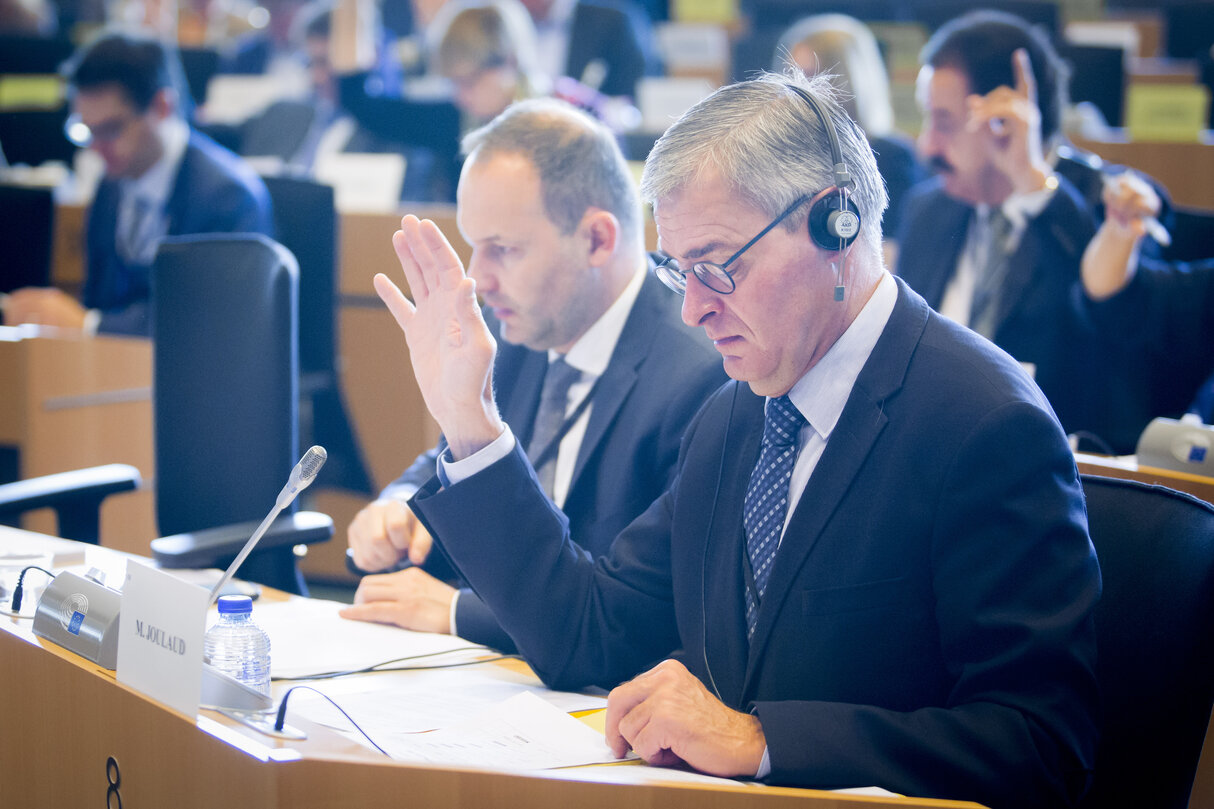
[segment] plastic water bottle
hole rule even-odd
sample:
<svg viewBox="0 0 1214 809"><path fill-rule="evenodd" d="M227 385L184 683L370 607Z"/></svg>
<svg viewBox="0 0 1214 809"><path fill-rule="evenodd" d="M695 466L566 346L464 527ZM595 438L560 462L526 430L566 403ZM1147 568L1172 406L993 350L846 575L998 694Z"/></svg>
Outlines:
<svg viewBox="0 0 1214 809"><path fill-rule="evenodd" d="M218 598L219 621L207 631L204 641L204 658L210 665L253 689L270 696L270 638L252 619L252 598L244 595L225 595Z"/></svg>

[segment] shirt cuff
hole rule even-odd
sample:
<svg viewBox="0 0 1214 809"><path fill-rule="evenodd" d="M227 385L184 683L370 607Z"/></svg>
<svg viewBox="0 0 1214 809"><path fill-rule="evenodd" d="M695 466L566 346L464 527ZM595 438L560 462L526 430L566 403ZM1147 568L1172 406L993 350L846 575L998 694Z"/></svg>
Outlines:
<svg viewBox="0 0 1214 809"><path fill-rule="evenodd" d="M101 320L101 311L98 309L89 309L85 312L82 328L82 330L86 336L94 336L97 334Z"/></svg>
<svg viewBox="0 0 1214 809"><path fill-rule="evenodd" d="M770 775L772 768L770 758L769 747L765 746L762 758L754 779L763 779Z"/></svg>
<svg viewBox="0 0 1214 809"><path fill-rule="evenodd" d="M438 457L437 472L444 487L452 486L469 478L509 455L515 447L515 437L507 424L500 436L482 449L463 459L457 461L452 458L449 447Z"/></svg>
<svg viewBox="0 0 1214 809"><path fill-rule="evenodd" d="M458 631L456 618L457 610L457 606L462 590L456 589L451 601L449 609L449 634L453 636L458 636Z"/></svg>

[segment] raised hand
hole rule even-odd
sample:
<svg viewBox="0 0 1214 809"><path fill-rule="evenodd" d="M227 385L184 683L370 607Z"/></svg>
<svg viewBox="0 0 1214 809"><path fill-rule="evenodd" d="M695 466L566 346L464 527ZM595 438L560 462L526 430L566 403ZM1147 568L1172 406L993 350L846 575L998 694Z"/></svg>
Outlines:
<svg viewBox="0 0 1214 809"><path fill-rule="evenodd" d="M968 98L970 117L966 125L973 131L985 131L989 140L992 161L1001 173L1005 174L1015 193L1027 193L1045 188L1051 173L1043 153L1040 110L1038 104L1036 84L1029 55L1024 49L1017 49L1012 56L1016 87L1000 86L983 96L974 95Z"/></svg>
<svg viewBox="0 0 1214 809"><path fill-rule="evenodd" d="M374 287L405 334L412 366L427 408L438 423L457 461L485 447L505 430L494 401L491 381L496 345L485 324L477 304L474 281L467 277L456 253L434 222L407 215L402 220L401 229L393 234L392 241L413 299L409 300L393 282L381 273L374 277Z"/></svg>

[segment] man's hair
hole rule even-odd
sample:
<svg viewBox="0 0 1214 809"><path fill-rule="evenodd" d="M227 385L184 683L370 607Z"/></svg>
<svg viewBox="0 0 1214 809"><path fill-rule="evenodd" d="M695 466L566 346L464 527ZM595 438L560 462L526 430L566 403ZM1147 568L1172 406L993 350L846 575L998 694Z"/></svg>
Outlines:
<svg viewBox="0 0 1214 809"><path fill-rule="evenodd" d="M785 75L767 74L722 88L687 111L655 144L646 162L641 185L642 198L653 203L680 190L713 170L741 199L774 218L800 196L818 193L834 184L834 166L827 132L810 105L789 86L794 85L812 95L837 132L842 158L854 182L850 194L862 216L861 238L874 248L881 244L881 219L889 198L865 134L843 109L830 77L823 73L808 79L795 69ZM790 232L805 225L810 205L804 205L788 217L782 226Z"/></svg>
<svg viewBox="0 0 1214 809"><path fill-rule="evenodd" d="M933 69L953 68L967 75L972 93L984 95L1001 86L1016 87L1013 52L1023 47L1029 55L1036 84L1043 139L1047 141L1061 131L1063 113L1068 99L1069 67L1059 55L1044 32L1016 15L990 10L981 10L962 15L946 23L930 38L921 51L920 63Z"/></svg>
<svg viewBox="0 0 1214 809"><path fill-rule="evenodd" d="M124 92L134 107L141 111L148 109L157 92L162 89L185 87L176 54L159 41L149 36L123 32L104 32L82 48L64 66L63 73L72 91L89 91L98 90L110 85L116 85Z"/></svg>
<svg viewBox="0 0 1214 809"><path fill-rule="evenodd" d="M549 220L564 234L573 233L588 208L598 208L617 216L626 240L641 244L640 207L636 186L613 134L601 123L565 102L553 99L532 99L515 103L489 123L465 136L461 144L465 155L483 160L499 154L521 155L532 163L540 179L544 208Z"/></svg>

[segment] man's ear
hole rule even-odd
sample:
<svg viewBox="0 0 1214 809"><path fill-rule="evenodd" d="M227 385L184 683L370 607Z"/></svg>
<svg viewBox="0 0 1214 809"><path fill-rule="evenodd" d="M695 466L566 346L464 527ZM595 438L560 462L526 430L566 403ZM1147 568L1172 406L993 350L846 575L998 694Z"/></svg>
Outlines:
<svg viewBox="0 0 1214 809"><path fill-rule="evenodd" d="M170 87L162 87L156 92L151 101L149 108L155 114L158 119L163 120L173 116L177 112L179 99L176 90Z"/></svg>
<svg viewBox="0 0 1214 809"><path fill-rule="evenodd" d="M621 236L620 223L616 216L602 209L589 208L583 218L580 229L587 235L589 263L593 266L602 266L608 263L617 250Z"/></svg>

